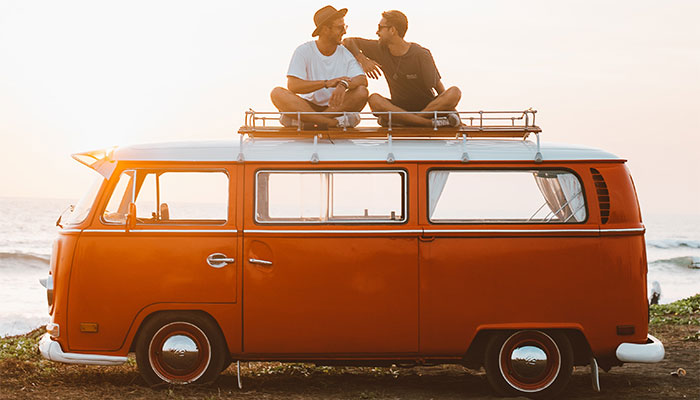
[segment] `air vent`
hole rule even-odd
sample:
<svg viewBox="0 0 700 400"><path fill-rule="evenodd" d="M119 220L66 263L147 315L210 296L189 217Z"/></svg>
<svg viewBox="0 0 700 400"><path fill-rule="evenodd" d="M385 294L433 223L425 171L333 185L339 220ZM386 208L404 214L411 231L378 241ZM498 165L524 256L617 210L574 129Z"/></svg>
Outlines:
<svg viewBox="0 0 700 400"><path fill-rule="evenodd" d="M599 206L601 219L601 223L603 224L607 223L610 215L610 198L608 189L605 181L603 177L600 172L596 169L590 168L594 182L595 182L596 190Z"/></svg>

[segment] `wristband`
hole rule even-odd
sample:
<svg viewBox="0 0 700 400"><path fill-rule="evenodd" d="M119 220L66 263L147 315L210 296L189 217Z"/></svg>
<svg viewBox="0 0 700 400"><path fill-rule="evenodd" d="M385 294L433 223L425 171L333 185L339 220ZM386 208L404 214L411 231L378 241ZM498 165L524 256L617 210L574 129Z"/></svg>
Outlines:
<svg viewBox="0 0 700 400"><path fill-rule="evenodd" d="M349 82L345 80L340 80L338 84L342 84L347 90L349 87Z"/></svg>

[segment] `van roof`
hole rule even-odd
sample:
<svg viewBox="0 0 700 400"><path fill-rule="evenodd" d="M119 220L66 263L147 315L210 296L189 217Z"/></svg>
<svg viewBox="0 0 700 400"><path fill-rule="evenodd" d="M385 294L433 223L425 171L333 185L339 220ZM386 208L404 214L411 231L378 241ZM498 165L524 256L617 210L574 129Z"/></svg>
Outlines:
<svg viewBox="0 0 700 400"><path fill-rule="evenodd" d="M537 145L534 141L518 139L412 139L408 138L396 139L361 139L343 138L337 139L305 137L292 138L242 137L238 140L200 141L174 142L133 145L116 148L109 157L113 160L156 161L277 161L283 162L302 161L430 161L533 161L537 153ZM543 161L612 160L623 160L618 156L598 149L574 145L542 142L540 146Z"/></svg>

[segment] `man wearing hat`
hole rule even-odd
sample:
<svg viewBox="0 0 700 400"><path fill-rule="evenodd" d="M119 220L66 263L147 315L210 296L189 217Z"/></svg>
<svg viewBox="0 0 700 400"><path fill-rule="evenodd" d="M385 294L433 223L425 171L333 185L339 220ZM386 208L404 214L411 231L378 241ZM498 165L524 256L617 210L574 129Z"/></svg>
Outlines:
<svg viewBox="0 0 700 400"><path fill-rule="evenodd" d="M288 80L287 89L277 86L271 93L272 102L282 112L334 112L338 115L301 115L302 122L318 127L354 127L360 122L359 112L366 106L368 96L367 81L362 68L354 57L341 43L347 27L343 19L347 12L346 8L338 10L331 6L325 6L316 12L314 16L315 29L311 36L319 38L300 45L295 51L290 63L287 75ZM279 119L284 126L297 126L298 122L293 115L285 114Z"/></svg>
<svg viewBox="0 0 700 400"><path fill-rule="evenodd" d="M407 17L397 9L382 13L377 32L378 40L373 40L358 38L346 38L343 43L347 49L355 55L365 71L370 78L378 79L381 69L384 73L391 95L390 100L376 93L369 96L369 104L373 112L395 112L412 111L417 113L392 115L392 123L416 126L459 126L461 122L457 113L441 114L435 121L433 111L454 111L461 97L461 91L456 87L445 88L430 51L415 43L407 42L404 38L408 25ZM386 125L387 115L378 115L378 122L382 125Z"/></svg>

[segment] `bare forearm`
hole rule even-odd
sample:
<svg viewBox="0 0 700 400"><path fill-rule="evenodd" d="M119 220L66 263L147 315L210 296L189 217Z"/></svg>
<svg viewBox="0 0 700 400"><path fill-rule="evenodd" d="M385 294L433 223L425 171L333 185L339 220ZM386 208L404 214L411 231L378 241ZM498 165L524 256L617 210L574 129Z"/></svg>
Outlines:
<svg viewBox="0 0 700 400"><path fill-rule="evenodd" d="M313 92L317 90L325 88L326 82L328 81L320 80L305 80L298 78L289 76L288 79L288 88L291 92L299 94L304 94Z"/></svg>
<svg viewBox="0 0 700 400"><path fill-rule="evenodd" d="M356 41L352 38L344 38L342 44L343 42L343 46L347 48L355 58L358 58L358 56L362 55L361 51L357 45Z"/></svg>

